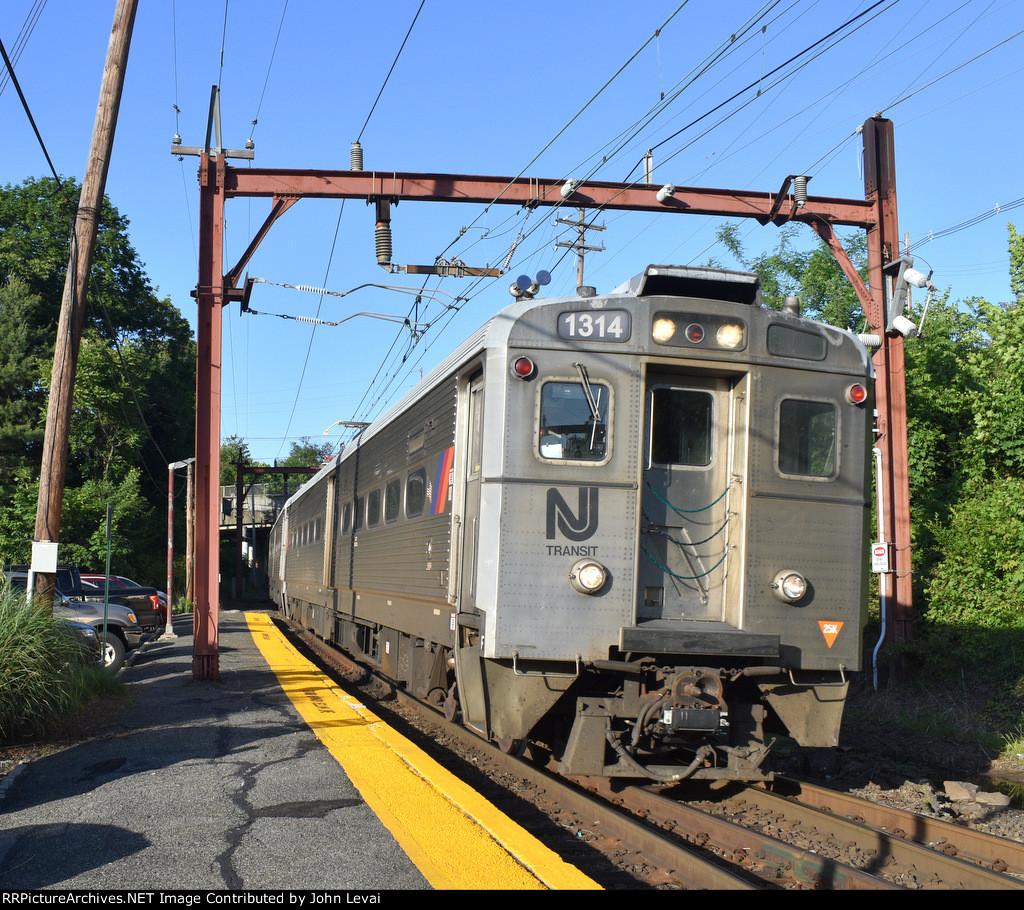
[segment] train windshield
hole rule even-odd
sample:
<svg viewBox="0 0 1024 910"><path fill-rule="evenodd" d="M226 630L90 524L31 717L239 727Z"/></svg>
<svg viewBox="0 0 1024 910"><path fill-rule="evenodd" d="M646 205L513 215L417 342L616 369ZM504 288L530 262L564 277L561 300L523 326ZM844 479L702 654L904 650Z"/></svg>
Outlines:
<svg viewBox="0 0 1024 910"><path fill-rule="evenodd" d="M546 459L576 461L604 461L607 451L609 389L603 383L551 381L544 384L541 391L539 454Z"/></svg>
<svg viewBox="0 0 1024 910"><path fill-rule="evenodd" d="M808 400L788 399L782 401L779 414L779 469L785 474L825 478L835 476L835 447L837 423L837 414L835 406L828 402Z"/></svg>

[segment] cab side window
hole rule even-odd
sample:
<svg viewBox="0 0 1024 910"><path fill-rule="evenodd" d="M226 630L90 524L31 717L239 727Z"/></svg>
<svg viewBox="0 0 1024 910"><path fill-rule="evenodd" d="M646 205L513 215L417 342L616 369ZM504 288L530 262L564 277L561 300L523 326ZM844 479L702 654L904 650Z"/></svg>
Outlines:
<svg viewBox="0 0 1024 910"><path fill-rule="evenodd" d="M781 402L779 413L778 442L778 467L782 474L822 478L834 477L836 472L836 443L838 416L836 406L830 402L795 399L786 399Z"/></svg>

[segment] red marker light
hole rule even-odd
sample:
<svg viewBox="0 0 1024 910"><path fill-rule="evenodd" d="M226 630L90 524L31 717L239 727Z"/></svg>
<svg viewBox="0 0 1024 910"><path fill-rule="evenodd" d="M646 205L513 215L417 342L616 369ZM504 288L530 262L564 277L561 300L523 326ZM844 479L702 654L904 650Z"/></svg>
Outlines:
<svg viewBox="0 0 1024 910"><path fill-rule="evenodd" d="M701 343L704 339L705 335L703 327L698 324L689 324L685 330L685 337L692 343L696 344Z"/></svg>
<svg viewBox="0 0 1024 910"><path fill-rule="evenodd" d="M514 374L518 377L524 379L532 377L536 371L536 366L532 360L528 357L523 356L518 358L514 361L512 369Z"/></svg>
<svg viewBox="0 0 1024 910"><path fill-rule="evenodd" d="M854 383L847 387L845 391L845 396L847 401L852 404L857 405L863 404L867 400L868 394L866 387L859 383Z"/></svg>

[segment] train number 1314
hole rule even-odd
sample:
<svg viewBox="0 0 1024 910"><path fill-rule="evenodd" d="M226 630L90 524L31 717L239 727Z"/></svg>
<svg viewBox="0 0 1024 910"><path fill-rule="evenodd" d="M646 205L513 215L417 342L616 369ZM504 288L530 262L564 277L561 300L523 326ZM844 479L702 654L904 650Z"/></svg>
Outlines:
<svg viewBox="0 0 1024 910"><path fill-rule="evenodd" d="M608 309L610 310L564 312L558 316L558 334L560 338L575 339L585 339L608 342L627 342L631 334L631 313L626 310Z"/></svg>

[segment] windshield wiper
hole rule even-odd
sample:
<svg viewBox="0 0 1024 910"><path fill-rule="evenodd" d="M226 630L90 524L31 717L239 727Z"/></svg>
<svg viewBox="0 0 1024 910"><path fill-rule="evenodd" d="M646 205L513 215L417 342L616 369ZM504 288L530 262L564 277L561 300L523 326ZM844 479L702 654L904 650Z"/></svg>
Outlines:
<svg viewBox="0 0 1024 910"><path fill-rule="evenodd" d="M580 376L583 389L586 401L591 412L593 423L590 445L590 450L593 451L595 447L596 432L598 424L602 422L599 407L599 398L595 399L594 392L590 382L586 367L581 363L578 362L573 364ZM600 389L597 395L600 396Z"/></svg>

